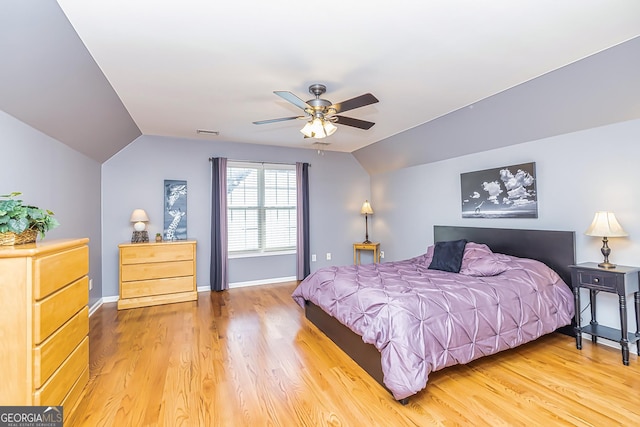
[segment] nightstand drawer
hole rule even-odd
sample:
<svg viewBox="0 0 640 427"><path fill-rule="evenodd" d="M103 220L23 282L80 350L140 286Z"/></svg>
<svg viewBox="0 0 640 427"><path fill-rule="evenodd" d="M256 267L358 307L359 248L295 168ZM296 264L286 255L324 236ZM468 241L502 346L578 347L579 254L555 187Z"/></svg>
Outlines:
<svg viewBox="0 0 640 427"><path fill-rule="evenodd" d="M577 270L578 284L581 286L592 288L596 288L604 290L616 291L618 280L618 274L609 274L602 272L587 271Z"/></svg>

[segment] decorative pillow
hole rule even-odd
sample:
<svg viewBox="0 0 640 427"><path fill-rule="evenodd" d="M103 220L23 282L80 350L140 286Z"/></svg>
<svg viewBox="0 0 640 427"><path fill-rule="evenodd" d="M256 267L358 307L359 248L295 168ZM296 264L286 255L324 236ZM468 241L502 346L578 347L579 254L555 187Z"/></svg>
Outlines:
<svg viewBox="0 0 640 427"><path fill-rule="evenodd" d="M433 253L433 257L428 268L431 269L457 273L460 271L465 247L467 240L463 239L461 240L437 242L434 246Z"/></svg>
<svg viewBox="0 0 640 427"><path fill-rule="evenodd" d="M459 273L464 275L482 277L494 276L502 273L510 269L509 265L499 260L499 258L493 255L482 258L477 258L466 263L465 267L460 269Z"/></svg>
<svg viewBox="0 0 640 427"><path fill-rule="evenodd" d="M502 254L493 253L487 245L470 242L465 246L461 267L459 273L464 275L480 277L494 276L510 269L508 263L509 257Z"/></svg>

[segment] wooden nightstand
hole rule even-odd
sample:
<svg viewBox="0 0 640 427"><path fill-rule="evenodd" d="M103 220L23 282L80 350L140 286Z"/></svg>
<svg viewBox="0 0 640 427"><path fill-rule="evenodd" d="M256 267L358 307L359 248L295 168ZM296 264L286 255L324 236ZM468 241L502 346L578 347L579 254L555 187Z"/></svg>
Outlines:
<svg viewBox="0 0 640 427"><path fill-rule="evenodd" d="M629 365L629 344L637 343L637 352L640 356L640 294L638 290L638 284L640 268L636 267L621 266L611 269L605 269L598 267L596 263L584 263L570 266L575 303L576 339L576 349L582 349L582 333L590 334L594 343L600 337L619 342L621 346L623 365ZM596 296L599 291L618 294L621 329L617 329L599 325L596 319ZM588 289L590 297L591 320L589 325L582 327L580 317L580 288ZM627 307L626 298L630 294L634 294L636 333L628 333Z"/></svg>
<svg viewBox="0 0 640 427"><path fill-rule="evenodd" d="M354 257L354 264L356 265L360 264L360 251L364 250L373 251L373 263L380 263L380 243L370 242L372 243L353 243Z"/></svg>

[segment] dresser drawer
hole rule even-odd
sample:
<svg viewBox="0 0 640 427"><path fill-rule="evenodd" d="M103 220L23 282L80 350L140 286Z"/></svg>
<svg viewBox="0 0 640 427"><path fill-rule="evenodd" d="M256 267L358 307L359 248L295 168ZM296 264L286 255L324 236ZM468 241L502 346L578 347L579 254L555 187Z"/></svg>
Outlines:
<svg viewBox="0 0 640 427"><path fill-rule="evenodd" d="M123 265L121 269L121 279L123 282L154 279L187 276L194 276L194 265L193 261L179 261L177 262L168 262L144 264L135 264Z"/></svg>
<svg viewBox="0 0 640 427"><path fill-rule="evenodd" d="M34 392L34 406L55 406L60 405L78 379L84 374L89 362L89 340L87 336L82 342L63 363L60 367L49 379L42 387Z"/></svg>
<svg viewBox="0 0 640 427"><path fill-rule="evenodd" d="M194 286L194 279L192 275L187 277L181 277L150 280L123 282L122 285L121 294L122 298L132 298L190 291L195 291Z"/></svg>
<svg viewBox="0 0 640 427"><path fill-rule="evenodd" d="M188 244L166 243L166 244L142 245L131 247L121 247L121 263L124 265L130 264L157 263L171 261L182 261L194 259L194 244Z"/></svg>
<svg viewBox="0 0 640 427"><path fill-rule="evenodd" d="M617 291L618 274L614 274L587 270L577 270L578 285L594 289L601 289L607 291Z"/></svg>
<svg viewBox="0 0 640 427"><path fill-rule="evenodd" d="M62 288L77 279L88 274L89 270L89 259L88 254L89 250L88 246L84 246L36 259L34 263L35 272L34 275L34 299L39 300Z"/></svg>
<svg viewBox="0 0 640 427"><path fill-rule="evenodd" d="M77 280L65 288L34 304L33 314L34 324L34 344L39 344L41 343L68 320L88 304L88 277L86 276Z"/></svg>
<svg viewBox="0 0 640 427"><path fill-rule="evenodd" d="M35 388L41 387L54 372L88 334L89 325L88 316L88 307L85 307L40 345L36 346L33 351L34 370L33 375Z"/></svg>

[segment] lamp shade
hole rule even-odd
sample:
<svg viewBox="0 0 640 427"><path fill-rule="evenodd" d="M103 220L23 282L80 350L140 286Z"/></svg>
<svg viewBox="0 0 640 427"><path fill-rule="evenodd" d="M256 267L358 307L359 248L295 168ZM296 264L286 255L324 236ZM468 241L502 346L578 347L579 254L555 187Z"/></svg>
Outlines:
<svg viewBox="0 0 640 427"><path fill-rule="evenodd" d="M146 213L143 209L135 209L132 213L130 220L130 222L147 222L150 220L149 219Z"/></svg>
<svg viewBox="0 0 640 427"><path fill-rule="evenodd" d="M311 121L307 122L303 128L299 131L307 137L321 139L331 135L338 129L334 124L327 120L317 117Z"/></svg>
<svg viewBox="0 0 640 427"><path fill-rule="evenodd" d="M617 220L613 212L600 211L595 213L593 221L589 227L584 233L589 236L608 237L623 237L628 235L624 230Z"/></svg>
<svg viewBox="0 0 640 427"><path fill-rule="evenodd" d="M368 200L365 200L365 201L362 206L361 211L360 213L364 215L364 214L371 215L374 213L372 208Z"/></svg>
<svg viewBox="0 0 640 427"><path fill-rule="evenodd" d="M329 136L333 134L337 129L337 128L333 123L329 121L325 121L323 126L327 136Z"/></svg>

